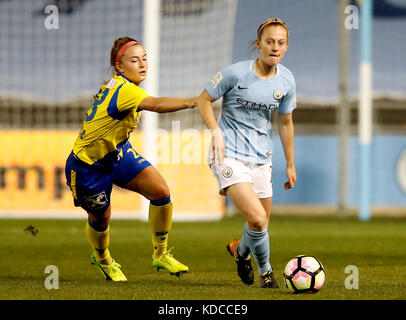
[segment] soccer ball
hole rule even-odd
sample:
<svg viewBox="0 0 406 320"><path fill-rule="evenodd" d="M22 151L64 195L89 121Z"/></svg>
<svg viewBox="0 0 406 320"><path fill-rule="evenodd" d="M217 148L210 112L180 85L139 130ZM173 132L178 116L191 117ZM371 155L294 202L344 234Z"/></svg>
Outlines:
<svg viewBox="0 0 406 320"><path fill-rule="evenodd" d="M295 293L315 293L319 291L323 286L325 281L325 271L323 265L314 257L307 255L299 255L289 261L285 268L284 273L284 278L286 287Z"/></svg>

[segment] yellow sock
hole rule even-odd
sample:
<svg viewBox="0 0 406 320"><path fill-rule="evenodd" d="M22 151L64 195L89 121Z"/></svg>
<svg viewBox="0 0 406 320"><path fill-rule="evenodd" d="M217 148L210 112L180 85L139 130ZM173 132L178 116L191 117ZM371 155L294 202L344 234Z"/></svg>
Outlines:
<svg viewBox="0 0 406 320"><path fill-rule="evenodd" d="M154 205L159 203L159 201L151 201L149 208L149 227L151 232L152 238L153 247L154 247L153 255L156 260L158 258L167 251L168 241L168 234L171 229L172 225L172 215L173 207L172 203L168 197L169 203L162 205Z"/></svg>
<svg viewBox="0 0 406 320"><path fill-rule="evenodd" d="M87 238L94 252L99 263L104 264L110 265L113 261L108 248L109 244L109 227L103 231L96 231L93 227L89 225L89 222L87 222L86 227L86 232Z"/></svg>

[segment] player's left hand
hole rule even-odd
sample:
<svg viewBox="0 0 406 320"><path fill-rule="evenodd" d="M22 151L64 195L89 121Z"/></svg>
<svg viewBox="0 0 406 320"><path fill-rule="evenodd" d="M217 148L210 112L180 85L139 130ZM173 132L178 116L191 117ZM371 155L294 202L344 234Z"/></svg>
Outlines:
<svg viewBox="0 0 406 320"><path fill-rule="evenodd" d="M288 180L284 185L284 189L287 190L293 188L295 184L297 176L296 175L296 170L294 166L290 166L292 167L287 167L286 171L286 175L288 179Z"/></svg>

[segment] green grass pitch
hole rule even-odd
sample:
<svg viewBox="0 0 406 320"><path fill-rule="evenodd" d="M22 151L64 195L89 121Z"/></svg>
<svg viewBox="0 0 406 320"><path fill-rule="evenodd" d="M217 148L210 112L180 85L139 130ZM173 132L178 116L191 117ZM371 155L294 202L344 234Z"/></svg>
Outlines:
<svg viewBox="0 0 406 320"><path fill-rule="evenodd" d="M0 299L128 299L161 300L213 300L348 299L406 299L406 219L376 218L369 222L361 222L354 218L341 219L332 217L294 217L272 216L269 229L271 250L271 261L280 289L260 289L257 271L254 285L246 286L238 279L235 263L225 249L227 242L234 238L240 238L244 222L241 217L226 218L218 222L175 222L169 239L170 245L175 247L175 257L189 266L192 272L177 278L162 270L158 272L152 267L151 260L152 247L147 222L115 220L113 212L110 236L110 250L113 256L121 265L129 281L125 283L106 282L96 267L90 264L90 249L85 234L85 220L36 220L32 219L0 220ZM287 261L299 254L312 254L322 262L326 270L326 284L319 293L312 295L293 295L285 287L282 274ZM59 271L59 290L45 289L44 282L48 275L44 271L47 265L56 265ZM345 289L345 278L351 275L344 272L347 265L356 265L359 271L359 289ZM34 236L23 230L31 224L38 228L39 234Z"/></svg>

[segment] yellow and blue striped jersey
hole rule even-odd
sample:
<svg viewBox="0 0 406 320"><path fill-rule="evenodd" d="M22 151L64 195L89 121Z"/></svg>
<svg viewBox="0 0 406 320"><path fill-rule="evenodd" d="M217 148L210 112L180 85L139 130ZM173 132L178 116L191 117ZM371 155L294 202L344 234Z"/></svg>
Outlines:
<svg viewBox="0 0 406 320"><path fill-rule="evenodd" d="M118 155L122 146L127 142L130 134L137 125L140 119L141 113L137 111L138 107L142 100L149 96L145 91L120 73L116 73L110 81L102 86L95 98L92 108L87 111L83 126L75 143L73 150L74 156L80 160L92 166L105 167L111 167L113 160L117 160Z"/></svg>

